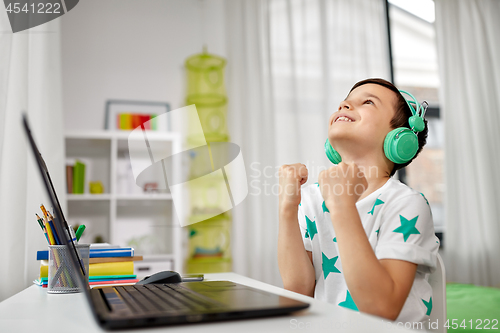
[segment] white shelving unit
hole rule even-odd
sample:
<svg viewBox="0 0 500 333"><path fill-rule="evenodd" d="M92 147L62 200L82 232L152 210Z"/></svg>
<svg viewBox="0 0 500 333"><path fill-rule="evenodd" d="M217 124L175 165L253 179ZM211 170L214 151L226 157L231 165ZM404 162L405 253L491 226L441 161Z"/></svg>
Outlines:
<svg viewBox="0 0 500 333"><path fill-rule="evenodd" d="M86 132L73 132L65 134L66 152L66 164L72 164L77 159L86 164L85 187L85 194L68 194L66 218L69 224L85 224L87 228L82 238L83 243L93 242L96 236L102 236L104 241L115 245L135 247L137 255L143 255L144 261L135 262L136 273L139 278L163 270L173 270L184 272L183 249L186 248L187 236L178 219L175 209L182 209L182 207L174 207L171 193L144 193L141 187L137 185L132 175L128 152L128 137L131 132L121 131ZM181 151L181 137L179 133L165 132L148 132L148 140L159 140L165 143L167 150L173 154ZM150 182L165 182L163 175L149 167L139 176L138 185ZM104 186L104 194L89 194L89 181L101 181ZM173 165L173 172L180 172L181 164Z"/></svg>

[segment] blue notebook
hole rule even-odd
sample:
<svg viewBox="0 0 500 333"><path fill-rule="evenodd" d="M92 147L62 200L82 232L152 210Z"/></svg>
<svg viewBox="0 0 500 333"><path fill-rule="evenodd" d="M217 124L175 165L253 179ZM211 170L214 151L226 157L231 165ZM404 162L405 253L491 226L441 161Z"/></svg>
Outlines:
<svg viewBox="0 0 500 333"><path fill-rule="evenodd" d="M90 249L89 258L115 257L130 257L134 256L134 248L129 247L127 248L108 248ZM48 260L48 250L43 250L41 251L37 251L37 260Z"/></svg>

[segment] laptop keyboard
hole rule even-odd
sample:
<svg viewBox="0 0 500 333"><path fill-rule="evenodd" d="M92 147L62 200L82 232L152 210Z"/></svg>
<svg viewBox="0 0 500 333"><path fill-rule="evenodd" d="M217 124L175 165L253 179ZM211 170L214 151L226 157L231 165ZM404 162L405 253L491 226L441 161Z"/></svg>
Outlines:
<svg viewBox="0 0 500 333"><path fill-rule="evenodd" d="M159 312L166 313L170 312L175 313L179 312L206 311L224 307L224 305L209 298L175 284L167 285L141 285L137 286L133 285L115 287L115 289L129 306L132 311L136 313L155 313Z"/></svg>

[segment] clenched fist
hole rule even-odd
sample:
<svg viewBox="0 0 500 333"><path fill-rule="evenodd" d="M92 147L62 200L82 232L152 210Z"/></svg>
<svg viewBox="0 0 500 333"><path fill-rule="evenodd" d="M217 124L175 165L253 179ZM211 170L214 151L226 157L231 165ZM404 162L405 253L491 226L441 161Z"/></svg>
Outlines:
<svg viewBox="0 0 500 333"><path fill-rule="evenodd" d="M292 207L296 207L300 204L301 200L301 194L300 190L301 186L307 182L308 176L308 170L304 164L297 163L297 164L288 165L284 165L280 167L279 174L279 186L280 184L279 201L280 207L285 208Z"/></svg>
<svg viewBox="0 0 500 333"><path fill-rule="evenodd" d="M368 184L363 173L355 163L347 163L341 162L339 164L321 172L318 181L321 193L328 209L332 209L334 205L355 204L366 189Z"/></svg>

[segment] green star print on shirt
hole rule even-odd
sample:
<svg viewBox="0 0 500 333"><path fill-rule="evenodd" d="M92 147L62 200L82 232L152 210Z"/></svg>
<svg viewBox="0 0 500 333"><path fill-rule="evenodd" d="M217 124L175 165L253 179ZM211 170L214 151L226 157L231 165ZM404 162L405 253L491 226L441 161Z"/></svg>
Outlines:
<svg viewBox="0 0 500 333"><path fill-rule="evenodd" d="M423 299L422 300L427 309L426 315L430 316L432 309L432 296L428 302Z"/></svg>
<svg viewBox="0 0 500 333"><path fill-rule="evenodd" d="M377 198L371 210L371 211L368 212L368 214L371 214L373 216L374 211L376 206L379 205L384 204L384 201L381 200Z"/></svg>
<svg viewBox="0 0 500 333"><path fill-rule="evenodd" d="M418 215L412 219L411 220L407 220L406 218L401 215L400 214L400 218L401 226L393 230L393 232L400 233L402 233L404 237L404 241L406 242L410 235L413 234L421 234L415 226L416 223L419 216Z"/></svg>
<svg viewBox="0 0 500 333"><path fill-rule="evenodd" d="M317 230L316 223L315 221L311 221L307 216L305 216L306 218L307 230L307 234L313 241L314 235L318 233Z"/></svg>
<svg viewBox="0 0 500 333"><path fill-rule="evenodd" d="M329 214L329 210L326 206L325 202L324 200L322 206L323 212L328 212Z"/></svg>
<svg viewBox="0 0 500 333"><path fill-rule="evenodd" d="M336 263L338 259L338 256L334 257L330 259L323 253L322 254L322 267L324 275L325 280L329 274L332 273L341 273L335 266Z"/></svg>
<svg viewBox="0 0 500 333"><path fill-rule="evenodd" d="M337 304L340 306L351 309L357 311L359 311L351 296L349 291L347 290L346 300Z"/></svg>

